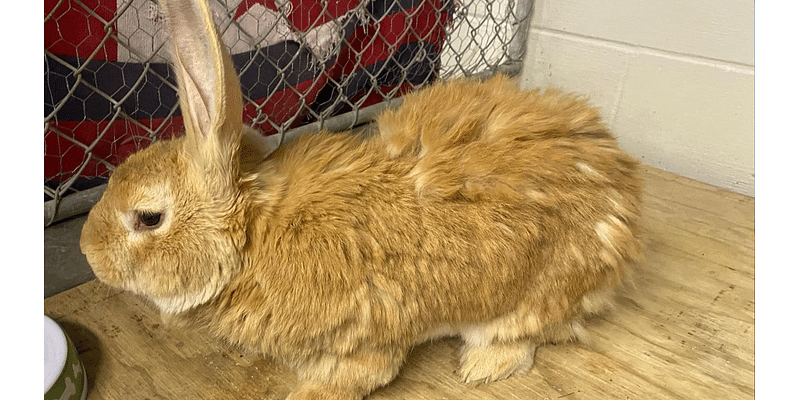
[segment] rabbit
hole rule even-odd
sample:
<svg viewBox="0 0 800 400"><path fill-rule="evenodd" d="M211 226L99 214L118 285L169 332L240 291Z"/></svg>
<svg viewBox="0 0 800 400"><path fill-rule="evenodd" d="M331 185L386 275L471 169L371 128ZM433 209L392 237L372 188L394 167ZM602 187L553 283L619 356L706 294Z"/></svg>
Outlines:
<svg viewBox="0 0 800 400"><path fill-rule="evenodd" d="M611 306L617 289L630 279L632 267L643 258L638 222L642 188L638 161L621 149L597 112L583 97L554 90L521 90L507 77L442 81L405 96L401 106L378 115L373 133L361 135L323 131L305 134L280 146L263 140L242 122L242 95L237 76L204 0L161 0L175 50L173 65L179 82L179 99L186 131L184 136L156 142L131 156L116 168L100 201L91 209L81 234L80 247L100 282L148 297L166 321L204 331L228 343L285 363L299 378L288 399L360 399L394 380L413 345L445 336L462 337L458 375L465 383L487 383L530 371L539 345L584 339L583 321Z"/></svg>

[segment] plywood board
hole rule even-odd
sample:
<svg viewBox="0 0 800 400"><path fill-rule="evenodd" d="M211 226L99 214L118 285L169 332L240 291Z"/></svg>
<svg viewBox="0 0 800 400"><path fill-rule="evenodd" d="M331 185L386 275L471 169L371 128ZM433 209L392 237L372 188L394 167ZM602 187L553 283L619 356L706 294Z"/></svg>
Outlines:
<svg viewBox="0 0 800 400"><path fill-rule="evenodd" d="M416 346L397 380L374 393L369 399L625 399L656 399L719 398L729 400L754 398L754 199L728 192L652 168L645 168L646 190L644 219L647 260L637 269L636 285L621 292L617 309L589 323L592 343L546 346L538 350L535 368L530 373L492 384L475 386L461 384L455 374L458 339L447 339ZM61 324L75 343L89 376L89 399L283 399L296 381L294 375L281 365L257 355L247 354L191 331L177 330L164 326L151 305L140 298L93 281L45 300L45 313Z"/></svg>

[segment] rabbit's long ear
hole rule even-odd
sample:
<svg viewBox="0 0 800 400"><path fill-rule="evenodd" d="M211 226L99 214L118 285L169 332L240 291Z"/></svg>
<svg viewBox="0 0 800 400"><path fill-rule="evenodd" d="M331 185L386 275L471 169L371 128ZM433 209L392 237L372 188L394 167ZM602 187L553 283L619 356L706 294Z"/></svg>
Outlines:
<svg viewBox="0 0 800 400"><path fill-rule="evenodd" d="M239 148L242 131L242 95L237 75L232 65L232 61L217 32L207 0L160 0L174 46L173 68L177 74L179 89L179 98L191 157L202 165L203 170L216 175L210 179L234 179L238 173L239 159Z"/></svg>

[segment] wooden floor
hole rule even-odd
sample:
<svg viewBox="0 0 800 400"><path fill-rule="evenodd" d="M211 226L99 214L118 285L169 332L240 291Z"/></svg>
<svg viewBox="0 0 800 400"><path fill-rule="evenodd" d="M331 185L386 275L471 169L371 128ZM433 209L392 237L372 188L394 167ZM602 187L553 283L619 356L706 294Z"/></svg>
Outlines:
<svg viewBox="0 0 800 400"><path fill-rule="evenodd" d="M369 399L728 399L754 399L754 316L754 198L737 195L648 167L645 172L647 186L644 211L647 257L637 272L636 287L625 290L619 298L619 308L587 326L594 339L592 343L549 346L538 349L535 367L529 374L486 385L468 386L459 382L455 375L458 339L441 340L415 347L399 377L388 386L374 393ZM76 344L89 375L89 399L283 399L296 381L293 375L282 366L256 356L244 354L192 332L175 331L162 326L156 311L144 300L93 281L45 300L45 313L61 324Z"/></svg>

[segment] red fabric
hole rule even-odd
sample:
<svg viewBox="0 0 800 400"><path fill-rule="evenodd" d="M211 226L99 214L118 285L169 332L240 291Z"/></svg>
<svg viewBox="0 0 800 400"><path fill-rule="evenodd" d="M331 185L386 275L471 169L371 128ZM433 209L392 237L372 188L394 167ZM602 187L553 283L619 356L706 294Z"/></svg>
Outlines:
<svg viewBox="0 0 800 400"><path fill-rule="evenodd" d="M93 143L102 133L102 139L97 143L92 151L95 157L100 158L112 165L117 165L130 155L146 147L151 143L147 132L142 126L153 129L165 124L160 130L160 140L183 134L183 120L181 116L166 119L162 118L134 122L120 119L112 121L62 121L57 124L58 131L71 139L60 136L53 132L48 132L45 136L45 177L58 181L65 180L72 176L85 160L86 155L83 148L72 141L88 144ZM86 177L107 177L110 172L105 163L92 159L87 166L80 174Z"/></svg>
<svg viewBox="0 0 800 400"><path fill-rule="evenodd" d="M106 37L103 23L97 18L93 16L83 7L71 0L66 0L57 8L59 0L44 0L44 6L45 18L50 12L54 13L45 23L44 29L45 49L55 54L85 58L89 58L99 46L100 50L91 58L101 60L117 60L117 43L110 37ZM117 10L116 0L83 0L82 3L105 21L112 21ZM111 33L116 33L113 24L110 28Z"/></svg>
<svg viewBox="0 0 800 400"><path fill-rule="evenodd" d="M314 79L303 82L295 86L287 88L274 94L268 98L254 99L255 103L262 105L262 113L270 116L270 120L275 124L280 124L286 122L300 109L312 101L321 88L325 85L326 81L323 76L319 76ZM256 106L249 102L245 104L243 117L245 121L251 122L258 114ZM266 135L274 134L278 130L269 122L264 122L254 126ZM291 128L297 127L302 121L302 115L306 113L302 113L288 126Z"/></svg>

